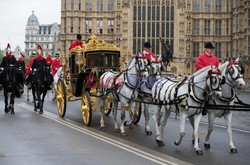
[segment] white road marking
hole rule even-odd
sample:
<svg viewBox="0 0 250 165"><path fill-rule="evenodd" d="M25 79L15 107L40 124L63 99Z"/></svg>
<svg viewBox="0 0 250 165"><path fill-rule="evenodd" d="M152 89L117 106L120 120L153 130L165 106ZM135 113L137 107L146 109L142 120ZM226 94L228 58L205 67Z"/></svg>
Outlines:
<svg viewBox="0 0 250 165"><path fill-rule="evenodd" d="M54 114L44 110L44 114L40 116L42 116L52 120L56 122L71 128L85 134L112 145L129 152L134 154L151 161L155 163L165 165L167 164L172 165L177 165L178 163L182 163L184 162L176 158L172 157L171 158L176 160L177 163L167 160L157 156L151 154L144 151L128 145L120 142L116 140L110 138L96 133L82 127L80 127L74 124L70 123L70 120L66 119L68 120L66 121ZM25 103L19 103L18 105L30 111L34 112L33 109L33 107ZM185 162L185 164L190 164L186 162Z"/></svg>

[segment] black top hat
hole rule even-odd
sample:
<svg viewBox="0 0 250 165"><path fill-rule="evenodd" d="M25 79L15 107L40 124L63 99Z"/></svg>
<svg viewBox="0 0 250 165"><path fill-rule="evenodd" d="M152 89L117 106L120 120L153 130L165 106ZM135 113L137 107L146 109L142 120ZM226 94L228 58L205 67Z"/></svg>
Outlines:
<svg viewBox="0 0 250 165"><path fill-rule="evenodd" d="M212 43L210 42L208 42L205 44L205 48L212 49L214 49L214 47Z"/></svg>
<svg viewBox="0 0 250 165"><path fill-rule="evenodd" d="M144 45L144 47L149 48L151 47L150 42L145 42Z"/></svg>
<svg viewBox="0 0 250 165"><path fill-rule="evenodd" d="M79 40L83 39L82 38L81 34L77 34L77 39Z"/></svg>

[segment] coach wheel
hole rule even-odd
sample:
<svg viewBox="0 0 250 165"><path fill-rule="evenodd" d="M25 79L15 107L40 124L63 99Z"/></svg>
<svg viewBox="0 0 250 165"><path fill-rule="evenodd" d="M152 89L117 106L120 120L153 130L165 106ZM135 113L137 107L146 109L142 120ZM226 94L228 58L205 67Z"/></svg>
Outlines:
<svg viewBox="0 0 250 165"><path fill-rule="evenodd" d="M112 109L113 104L112 100L109 96L107 97L106 98L105 109L104 113L106 116L110 116L109 115Z"/></svg>
<svg viewBox="0 0 250 165"><path fill-rule="evenodd" d="M141 103L136 103L136 113L134 115L133 124L136 124L140 121L142 109ZM130 113L130 115L132 115L131 111L129 111Z"/></svg>
<svg viewBox="0 0 250 165"><path fill-rule="evenodd" d="M58 112L59 116L64 117L64 116L66 112L66 88L63 81L60 79L59 79L57 84L56 93L56 97Z"/></svg>
<svg viewBox="0 0 250 165"><path fill-rule="evenodd" d="M84 125L89 126L90 126L91 122L92 114L92 109L91 105L90 96L88 92L83 92L82 97L82 101L81 108L82 116L84 124Z"/></svg>

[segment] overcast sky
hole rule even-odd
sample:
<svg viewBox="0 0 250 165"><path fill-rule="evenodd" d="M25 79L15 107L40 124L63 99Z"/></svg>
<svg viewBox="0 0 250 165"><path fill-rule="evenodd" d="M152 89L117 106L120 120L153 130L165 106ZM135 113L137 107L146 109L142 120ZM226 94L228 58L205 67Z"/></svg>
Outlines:
<svg viewBox="0 0 250 165"><path fill-rule="evenodd" d="M12 52L18 44L20 47L23 52L25 48L24 39L25 41L25 30L28 18L32 14L32 10L37 17L40 24L50 24L56 22L60 24L60 18L61 0L0 0L0 49L3 49L7 47L7 43L11 43Z"/></svg>

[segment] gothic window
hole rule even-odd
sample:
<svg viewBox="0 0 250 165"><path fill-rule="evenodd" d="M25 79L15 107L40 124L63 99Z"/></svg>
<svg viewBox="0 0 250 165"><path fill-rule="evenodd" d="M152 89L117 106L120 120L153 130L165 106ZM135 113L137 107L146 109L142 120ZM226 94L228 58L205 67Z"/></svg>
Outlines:
<svg viewBox="0 0 250 165"><path fill-rule="evenodd" d="M229 19L227 19L226 22L226 34L229 35Z"/></svg>
<svg viewBox="0 0 250 165"><path fill-rule="evenodd" d="M200 24L199 20L195 19L193 21L193 35L199 35L200 25Z"/></svg>
<svg viewBox="0 0 250 165"><path fill-rule="evenodd" d="M155 10L155 6L153 6L152 9L152 20L155 20L155 14L156 14Z"/></svg>
<svg viewBox="0 0 250 165"><path fill-rule="evenodd" d="M145 21L146 19L146 7L144 5L142 8L142 20Z"/></svg>
<svg viewBox="0 0 250 165"><path fill-rule="evenodd" d="M71 17L71 19L70 23L71 21L70 26L70 33L73 33L73 17Z"/></svg>
<svg viewBox="0 0 250 165"><path fill-rule="evenodd" d="M236 57L238 55L239 51L239 41L237 39L235 43Z"/></svg>
<svg viewBox="0 0 250 165"><path fill-rule="evenodd" d="M215 35L221 35L221 29L222 21L220 20L215 20Z"/></svg>
<svg viewBox="0 0 250 165"><path fill-rule="evenodd" d="M155 22L152 22L152 37L155 37Z"/></svg>
<svg viewBox="0 0 250 165"><path fill-rule="evenodd" d="M229 43L227 41L226 46L226 57L229 57Z"/></svg>
<svg viewBox="0 0 250 165"><path fill-rule="evenodd" d="M165 22L162 22L162 38L166 37L165 36Z"/></svg>
<svg viewBox="0 0 250 165"><path fill-rule="evenodd" d="M221 43L215 43L215 55L220 58L221 58Z"/></svg>
<svg viewBox="0 0 250 165"><path fill-rule="evenodd" d="M174 21L174 6L171 6L171 21Z"/></svg>
<svg viewBox="0 0 250 165"><path fill-rule="evenodd" d="M92 20L90 19L86 19L86 24L85 22L86 28L86 32L87 34L91 34L92 30Z"/></svg>
<svg viewBox="0 0 250 165"><path fill-rule="evenodd" d="M205 20L205 25L204 29L205 35L210 35L210 20Z"/></svg>
<svg viewBox="0 0 250 165"><path fill-rule="evenodd" d="M137 7L135 6L133 7L134 11L133 16L133 20L136 20L137 14Z"/></svg>
<svg viewBox="0 0 250 165"><path fill-rule="evenodd" d="M92 11L92 0L86 0L86 11Z"/></svg>
<svg viewBox="0 0 250 165"><path fill-rule="evenodd" d="M166 20L169 20L170 12L169 6L167 6L166 9Z"/></svg>
<svg viewBox="0 0 250 165"><path fill-rule="evenodd" d="M108 0L108 11L114 11L114 0Z"/></svg>
<svg viewBox="0 0 250 165"><path fill-rule="evenodd" d="M236 20L235 25L235 31L238 32L239 30L239 16L238 15L234 16L236 17L235 22Z"/></svg>
<svg viewBox="0 0 250 165"><path fill-rule="evenodd" d="M222 6L221 1L222 0L216 0L216 11L217 13L222 11L221 4Z"/></svg>
<svg viewBox="0 0 250 165"><path fill-rule="evenodd" d="M141 37L141 22L138 22L138 26L137 37Z"/></svg>
<svg viewBox="0 0 250 165"><path fill-rule="evenodd" d="M152 7L148 6L148 21L152 20L151 19L151 8Z"/></svg>
<svg viewBox="0 0 250 165"><path fill-rule="evenodd" d="M103 11L103 0L97 0L97 11Z"/></svg>
<svg viewBox="0 0 250 165"><path fill-rule="evenodd" d="M248 36L248 55L250 55L250 36Z"/></svg>
<svg viewBox="0 0 250 165"><path fill-rule="evenodd" d="M147 37L151 37L151 22L148 22L147 25Z"/></svg>
<svg viewBox="0 0 250 165"><path fill-rule="evenodd" d="M108 19L108 34L113 34L114 32L114 19Z"/></svg>
<svg viewBox="0 0 250 165"><path fill-rule="evenodd" d="M141 6L138 6L138 20L141 20Z"/></svg>
<svg viewBox="0 0 250 165"><path fill-rule="evenodd" d="M66 10L67 6L66 0L64 0L64 10Z"/></svg>
<svg viewBox="0 0 250 165"><path fill-rule="evenodd" d="M71 0L70 2L71 6L71 10L74 10L74 0Z"/></svg>
<svg viewBox="0 0 250 165"><path fill-rule="evenodd" d="M98 34L102 34L103 32L103 20L101 19L97 19L97 32Z"/></svg>
<svg viewBox="0 0 250 165"><path fill-rule="evenodd" d="M133 22L133 37L136 37L136 22Z"/></svg>
<svg viewBox="0 0 250 165"><path fill-rule="evenodd" d="M229 0L227 0L226 3L226 11L229 12L230 10L230 6L229 2L230 4Z"/></svg>
<svg viewBox="0 0 250 165"><path fill-rule="evenodd" d="M165 21L165 6L162 6L162 21Z"/></svg>
<svg viewBox="0 0 250 165"><path fill-rule="evenodd" d="M160 6L157 6L157 13L156 18L157 16L157 21L161 20L160 19Z"/></svg>
<svg viewBox="0 0 250 165"><path fill-rule="evenodd" d="M78 23L78 33L81 33L81 18L79 16Z"/></svg>
<svg viewBox="0 0 250 165"><path fill-rule="evenodd" d="M81 9L81 0L79 0L78 4L79 12Z"/></svg>
<svg viewBox="0 0 250 165"><path fill-rule="evenodd" d="M142 37L145 37L145 33L146 31L145 28L146 30L146 25L144 21L142 24Z"/></svg>
<svg viewBox="0 0 250 165"><path fill-rule="evenodd" d="M193 0L193 12L200 12L200 0Z"/></svg>
<svg viewBox="0 0 250 165"><path fill-rule="evenodd" d="M156 24L156 37L160 37L160 23L158 21Z"/></svg>
<svg viewBox="0 0 250 165"><path fill-rule="evenodd" d="M211 0L205 0L204 11L206 12L210 12L211 7L210 3L211 5Z"/></svg>
<svg viewBox="0 0 250 165"><path fill-rule="evenodd" d="M250 8L248 8L248 27L250 27Z"/></svg>
<svg viewBox="0 0 250 165"><path fill-rule="evenodd" d="M193 57L198 57L199 53L199 42L193 42Z"/></svg>

